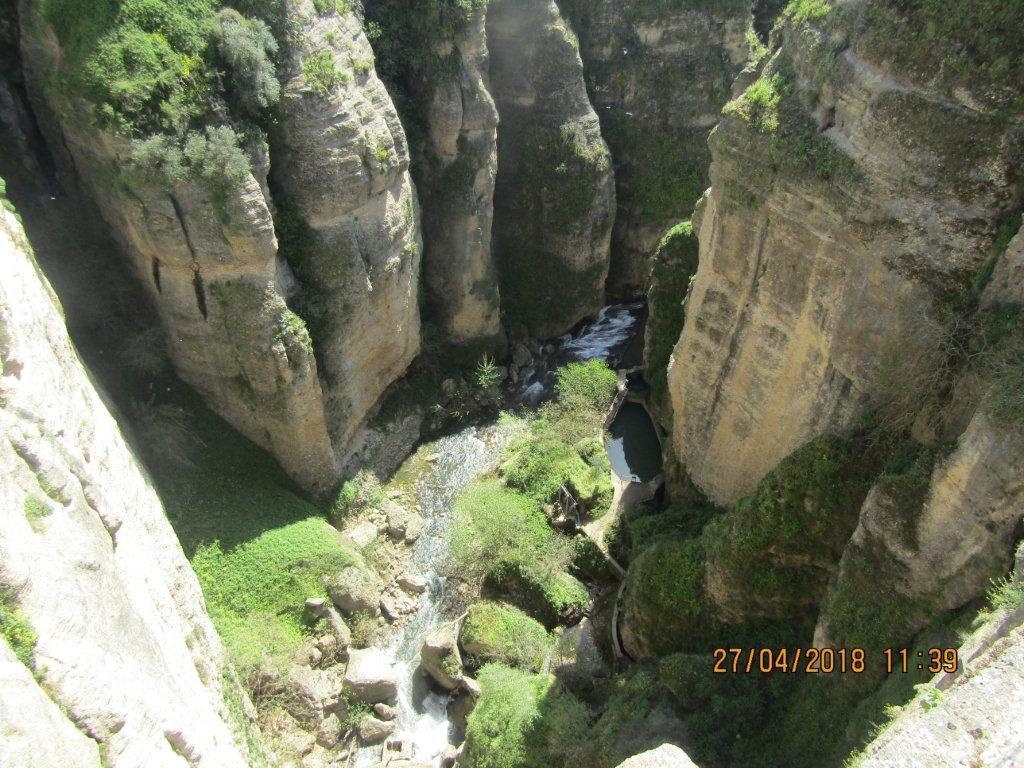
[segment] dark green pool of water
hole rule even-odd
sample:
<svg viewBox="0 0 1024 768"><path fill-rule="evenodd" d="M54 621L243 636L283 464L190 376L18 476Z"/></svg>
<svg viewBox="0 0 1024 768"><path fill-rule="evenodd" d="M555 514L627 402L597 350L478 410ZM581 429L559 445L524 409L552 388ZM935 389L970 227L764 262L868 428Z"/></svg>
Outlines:
<svg viewBox="0 0 1024 768"><path fill-rule="evenodd" d="M646 409L638 403L627 402L622 407L609 429L605 439L606 450L616 475L622 479L637 482L648 482L661 472L661 448L654 426Z"/></svg>

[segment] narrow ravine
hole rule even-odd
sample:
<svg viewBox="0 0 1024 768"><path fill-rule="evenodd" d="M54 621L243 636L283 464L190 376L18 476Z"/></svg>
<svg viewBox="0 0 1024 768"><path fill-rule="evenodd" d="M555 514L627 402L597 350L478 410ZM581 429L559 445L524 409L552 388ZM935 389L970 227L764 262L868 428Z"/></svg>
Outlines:
<svg viewBox="0 0 1024 768"><path fill-rule="evenodd" d="M428 588L422 597L419 609L385 650L395 667L398 684L396 730L392 738L411 744L415 760L430 761L436 765L449 742L449 726L446 711L448 697L431 690L425 677L419 673L419 654L424 639L449 618L444 615L446 578L442 573L448 554L454 502L461 491L475 479L495 469L511 431L509 427L477 427L473 426L437 440L429 447L434 458L432 470L416 482L416 496L420 512L427 524L413 548L411 570L428 582ZM360 767L378 764L381 747L361 749L356 765Z"/></svg>
<svg viewBox="0 0 1024 768"><path fill-rule="evenodd" d="M417 611L384 651L394 666L398 683L396 730L390 741L400 741L412 749L412 759L437 765L450 741L450 726L446 712L449 697L432 689L419 668L419 656L424 640L445 622L457 619L445 613L447 579L444 575L444 565L448 559L454 503L461 491L476 479L495 470L515 426L471 426L429 444L433 467L416 482L415 496L426 528L413 546L411 572L424 578L428 585ZM614 367L636 332L642 308L641 302L606 306L591 323L585 324L578 331L547 343L552 351L537 362L521 390L523 403L531 406L552 395L556 368L569 362L602 359ZM360 749L355 764L358 768L370 768L380 762L381 746Z"/></svg>

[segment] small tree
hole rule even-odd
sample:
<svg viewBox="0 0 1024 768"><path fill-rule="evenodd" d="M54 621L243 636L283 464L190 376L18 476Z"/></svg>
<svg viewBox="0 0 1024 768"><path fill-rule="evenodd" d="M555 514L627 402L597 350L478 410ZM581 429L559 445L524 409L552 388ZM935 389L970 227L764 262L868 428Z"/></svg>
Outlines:
<svg viewBox="0 0 1024 768"><path fill-rule="evenodd" d="M500 396L501 375L493 359L489 354L485 354L477 364L474 374L474 382L480 395L489 403L497 403Z"/></svg>

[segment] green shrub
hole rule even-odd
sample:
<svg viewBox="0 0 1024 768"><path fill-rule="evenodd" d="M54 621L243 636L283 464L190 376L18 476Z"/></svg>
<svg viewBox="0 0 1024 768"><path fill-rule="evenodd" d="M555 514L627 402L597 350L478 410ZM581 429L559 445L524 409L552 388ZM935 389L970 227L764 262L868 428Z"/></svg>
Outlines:
<svg viewBox="0 0 1024 768"><path fill-rule="evenodd" d="M709 619L704 591L705 556L701 539L668 539L654 542L631 565L628 571L623 605L624 619L630 626L633 633L651 654L658 656L682 650L694 642L696 632L706 628Z"/></svg>
<svg viewBox="0 0 1024 768"><path fill-rule="evenodd" d="M542 625L515 607L491 601L475 602L470 608L460 631L460 641L464 649L479 662L497 662L534 671L539 671L551 644L548 633Z"/></svg>
<svg viewBox="0 0 1024 768"><path fill-rule="evenodd" d="M38 639L36 633L27 620L21 613L17 605L15 592L0 586L0 633L20 662L30 669L34 667L34 650Z"/></svg>
<svg viewBox="0 0 1024 768"><path fill-rule="evenodd" d="M348 82L348 74L338 69L335 64L333 51L327 49L318 52L312 56L302 59L301 66L303 79L317 93L325 95L333 90L339 85Z"/></svg>
<svg viewBox="0 0 1024 768"><path fill-rule="evenodd" d="M544 415L568 442L573 443L592 436L600 429L605 415L612 402L617 386L617 374L601 360L592 360L581 363L570 363L557 371L556 391L557 399L545 407Z"/></svg>
<svg viewBox="0 0 1024 768"><path fill-rule="evenodd" d="M472 580L485 579L508 593L510 598L522 604L550 623L561 614L582 612L588 602L586 590L577 580L564 572L572 557L572 542L554 532L536 501L507 488L496 480L489 479L474 482L457 499L451 545L455 567L460 576Z"/></svg>
<svg viewBox="0 0 1024 768"><path fill-rule="evenodd" d="M681 335L685 316L684 299L698 267L699 243L690 221L683 221L672 228L663 236L653 257L651 285L647 300L653 309L648 320L645 354L645 377L649 384L652 402L663 407L667 404L667 370L672 352Z"/></svg>
<svg viewBox="0 0 1024 768"><path fill-rule="evenodd" d="M586 728L588 713L584 705L558 686L552 676L535 675L498 664L488 664L481 669L478 678L482 688L481 698L467 720L465 748L459 762L469 768L546 768L550 766L580 766L579 756L585 748Z"/></svg>
<svg viewBox="0 0 1024 768"><path fill-rule="evenodd" d="M508 484L541 504L554 501L562 485L567 485L577 498L599 514L604 512L610 503L613 491L610 475L610 466L601 460L595 465L589 464L572 445L566 443L549 422L541 420L532 422L529 430L510 444L502 468L502 474Z"/></svg>
<svg viewBox="0 0 1024 768"><path fill-rule="evenodd" d="M822 18L829 14L832 9L829 0L791 0L783 12L784 16L791 18L798 22L804 22L817 20Z"/></svg>
<svg viewBox="0 0 1024 768"><path fill-rule="evenodd" d="M498 664L490 664L481 669L478 676L482 689L480 699L468 718L464 751L460 760L469 768L522 768L528 764L528 734L540 716L539 701L547 694L553 682L552 677L535 675Z"/></svg>
<svg viewBox="0 0 1024 768"><path fill-rule="evenodd" d="M218 15L213 37L215 51L226 67L230 96L240 115L256 118L265 110L277 104L280 94L280 84L277 79L273 59L278 49L277 43L266 24L258 19L247 19L233 9L223 9Z"/></svg>
<svg viewBox="0 0 1024 768"><path fill-rule="evenodd" d="M100 123L130 136L159 132L180 133L193 121L206 113L215 90L213 73L204 61L216 5L210 0L127 0L117 3L100 0L46 0L42 5L43 18L54 28L65 52L61 76L65 89L94 103L94 115Z"/></svg>
<svg viewBox="0 0 1024 768"><path fill-rule="evenodd" d="M186 179L199 183L210 193L212 203L219 208L222 217L226 215L226 205L229 198L245 182L251 171L249 159L239 144L239 138L231 126L206 126L204 131L189 132L180 138L161 134L133 142L132 167L135 172L144 174L170 188Z"/></svg>
<svg viewBox="0 0 1024 768"><path fill-rule="evenodd" d="M34 531L39 532L44 528L43 520L53 513L45 501L35 496L30 495L25 498L23 506L23 512L30 525Z"/></svg>

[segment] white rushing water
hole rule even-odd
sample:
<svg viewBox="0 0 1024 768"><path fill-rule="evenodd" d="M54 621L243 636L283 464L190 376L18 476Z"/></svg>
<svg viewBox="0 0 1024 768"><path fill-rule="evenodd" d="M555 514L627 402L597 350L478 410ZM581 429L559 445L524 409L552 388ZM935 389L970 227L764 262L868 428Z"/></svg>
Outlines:
<svg viewBox="0 0 1024 768"><path fill-rule="evenodd" d="M576 336L563 337L564 341L560 352L567 357L567 361L584 361L596 359L603 359L607 361L622 347L630 341L634 332L642 305L641 301L606 306L599 313L593 322L582 327Z"/></svg>
<svg viewBox="0 0 1024 768"><path fill-rule="evenodd" d="M571 362L581 362L598 359L615 365L631 341L637 329L643 306L642 301L605 306L593 321L584 325L573 334L568 334L548 342L556 348L544 359L536 361L532 367L523 370L517 397L520 403L535 407L544 399L552 395L557 368Z"/></svg>
<svg viewBox="0 0 1024 768"><path fill-rule="evenodd" d="M449 743L449 725L446 712L448 698L430 690L426 680L418 671L420 650L424 639L448 618L443 613L446 579L442 573L442 565L447 560L454 502L459 493L473 480L495 469L511 430L499 426L484 428L470 427L434 442L431 447L436 457L432 470L417 482L419 510L425 521L424 531L413 547L411 568L428 581L428 589L421 598L420 607L386 651L394 663L398 681L396 731L393 737L411 743L415 760L439 764L442 753ZM381 749L377 747L361 750L356 763L359 768L366 768L378 762Z"/></svg>

